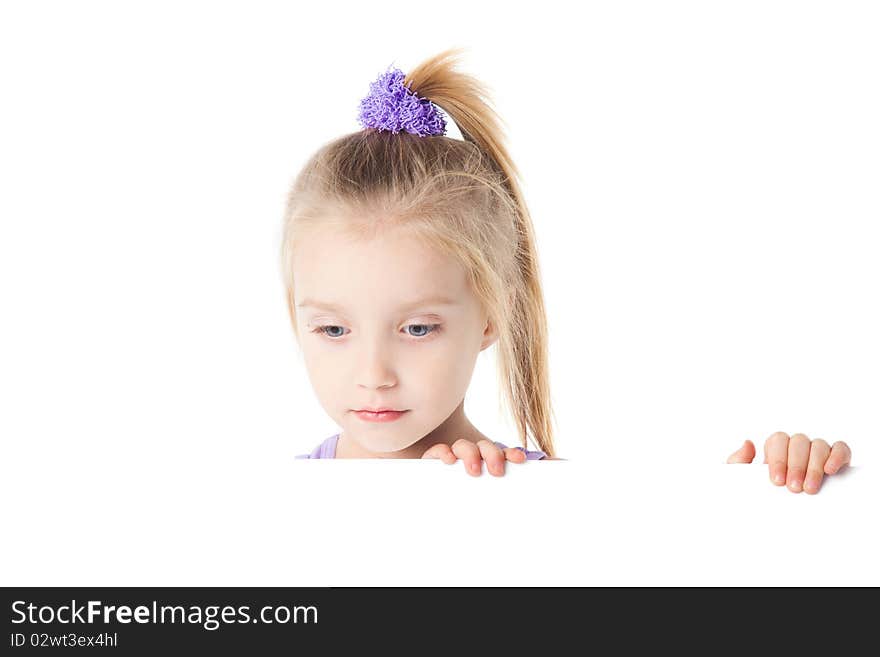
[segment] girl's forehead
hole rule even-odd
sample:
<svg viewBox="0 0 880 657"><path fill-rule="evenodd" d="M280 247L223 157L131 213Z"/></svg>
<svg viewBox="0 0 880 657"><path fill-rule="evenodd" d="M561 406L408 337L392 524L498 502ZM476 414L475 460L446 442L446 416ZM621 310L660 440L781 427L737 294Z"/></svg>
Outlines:
<svg viewBox="0 0 880 657"><path fill-rule="evenodd" d="M326 226L313 226L299 235L298 241L305 246L334 246L338 248L385 248L392 249L405 246L414 249L430 251L429 244L417 238L416 234L411 231L403 228L375 230L348 228L336 225Z"/></svg>
<svg viewBox="0 0 880 657"><path fill-rule="evenodd" d="M342 306L349 302L365 303L375 305L388 305L394 309L419 305L452 305L461 302L468 292L463 277L418 275L408 272L401 276L386 276L375 270L359 276L354 269L335 269L328 269L317 272L305 272L295 278L295 295L299 306L307 303Z"/></svg>
<svg viewBox="0 0 880 657"><path fill-rule="evenodd" d="M387 284L409 282L408 287L445 287L456 286L464 280L464 272L459 263L447 255L410 236L390 234L370 239L357 239L328 231L321 231L301 240L294 254L294 276L301 281L309 277L322 280L383 279Z"/></svg>

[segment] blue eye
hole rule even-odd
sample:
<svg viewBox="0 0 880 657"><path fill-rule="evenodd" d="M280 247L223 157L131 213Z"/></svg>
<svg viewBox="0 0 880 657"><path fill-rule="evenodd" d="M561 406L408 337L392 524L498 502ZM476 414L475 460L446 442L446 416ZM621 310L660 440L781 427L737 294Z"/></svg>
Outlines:
<svg viewBox="0 0 880 657"><path fill-rule="evenodd" d="M429 329L424 332L420 331L416 334L409 333L410 336L420 339L424 339L427 335L436 334L439 330L440 324L410 324L405 328ZM327 329L342 329L345 328L337 325L322 325L315 328L312 332L316 333L320 333L333 340L337 340L345 333L339 334L334 331L332 334L327 332Z"/></svg>
<svg viewBox="0 0 880 657"><path fill-rule="evenodd" d="M413 337L424 337L436 331L440 324L413 324L406 327L407 328L411 328L415 327L418 328L429 329L425 333L421 333L414 335L410 333Z"/></svg>
<svg viewBox="0 0 880 657"><path fill-rule="evenodd" d="M324 329L338 329L343 328L339 326L327 325L325 326L319 326L315 331L319 331L328 337L333 337L331 338L340 337L342 336L336 335L328 335Z"/></svg>

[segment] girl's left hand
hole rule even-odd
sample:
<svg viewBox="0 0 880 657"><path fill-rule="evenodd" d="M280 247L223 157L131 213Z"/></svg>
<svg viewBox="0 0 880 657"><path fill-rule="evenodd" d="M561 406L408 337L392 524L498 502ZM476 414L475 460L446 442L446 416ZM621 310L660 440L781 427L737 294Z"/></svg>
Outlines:
<svg viewBox="0 0 880 657"><path fill-rule="evenodd" d="M764 463L769 465L770 481L779 486L786 484L790 491L797 493L803 491L809 494L817 493L824 475L831 475L850 462L851 450L845 442L837 441L830 447L826 441L819 439L810 440L805 434L797 433L790 436L783 432L776 432L767 439L764 446ZM750 440L746 440L742 447L728 457L727 463L751 463L755 456L755 446Z"/></svg>
<svg viewBox="0 0 880 657"><path fill-rule="evenodd" d="M502 450L490 440L482 439L476 443L462 438L453 443L451 447L444 443L438 443L427 450L421 458L438 458L449 464L454 464L459 457L463 460L467 471L474 476L480 476L482 469L482 461L486 460L488 472L496 476L504 476L506 461L522 463L527 460L525 452L515 447L510 447Z"/></svg>

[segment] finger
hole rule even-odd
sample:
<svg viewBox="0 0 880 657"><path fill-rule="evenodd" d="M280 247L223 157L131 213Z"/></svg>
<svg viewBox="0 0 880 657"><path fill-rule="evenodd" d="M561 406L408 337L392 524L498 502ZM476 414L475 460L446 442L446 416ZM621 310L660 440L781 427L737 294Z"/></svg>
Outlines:
<svg viewBox="0 0 880 657"><path fill-rule="evenodd" d="M836 441L831 448L830 456L825 463L824 470L825 474L833 474L839 471L839 469L850 462L851 458L851 451L848 445L842 441Z"/></svg>
<svg viewBox="0 0 880 657"><path fill-rule="evenodd" d="M457 459L447 444L443 443L438 443L427 450L421 458L429 458L440 459L447 464L454 464Z"/></svg>
<svg viewBox="0 0 880 657"><path fill-rule="evenodd" d="M823 476L823 468L830 453L831 449L827 442L821 439L814 439L811 444L809 458L806 475L803 486L804 493L813 494L817 493L820 487Z"/></svg>
<svg viewBox="0 0 880 657"><path fill-rule="evenodd" d="M451 447L453 453L464 462L465 468L469 473L475 476L480 476L482 469L482 459L480 450L475 443L465 439L458 439Z"/></svg>
<svg viewBox="0 0 880 657"><path fill-rule="evenodd" d="M789 437L785 432L776 432L768 438L765 444L765 463L769 463L769 472L771 480L775 485L784 485L786 478L786 473Z"/></svg>
<svg viewBox="0 0 880 657"><path fill-rule="evenodd" d="M754 444L750 440L746 440L740 448L729 456L726 462L729 464L732 463L750 463L753 461L756 452Z"/></svg>
<svg viewBox="0 0 880 657"><path fill-rule="evenodd" d="M505 455L506 460L518 463L522 463L526 461L527 457L524 449L516 447L510 447L503 450Z"/></svg>
<svg viewBox="0 0 880 657"><path fill-rule="evenodd" d="M483 439L477 442L477 446L481 453L483 459L486 463L489 473L498 476L503 476L505 469L505 456L501 449L491 440Z"/></svg>
<svg viewBox="0 0 880 657"><path fill-rule="evenodd" d="M798 433L792 435L789 441L788 449L787 480L786 482L789 489L793 492L801 492L806 473L807 466L810 452L811 441L805 434Z"/></svg>

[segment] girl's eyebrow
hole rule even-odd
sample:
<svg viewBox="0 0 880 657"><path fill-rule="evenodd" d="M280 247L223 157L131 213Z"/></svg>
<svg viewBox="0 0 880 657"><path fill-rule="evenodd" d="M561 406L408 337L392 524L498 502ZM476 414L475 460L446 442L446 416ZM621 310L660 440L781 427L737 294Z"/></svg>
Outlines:
<svg viewBox="0 0 880 657"><path fill-rule="evenodd" d="M399 308L401 310L406 310L417 307L433 305L458 305L457 301L445 297L439 296L437 297L427 298L402 304ZM339 304L325 302L309 299L305 299L296 305L299 307L310 307L328 310L339 311L344 311L344 308Z"/></svg>

